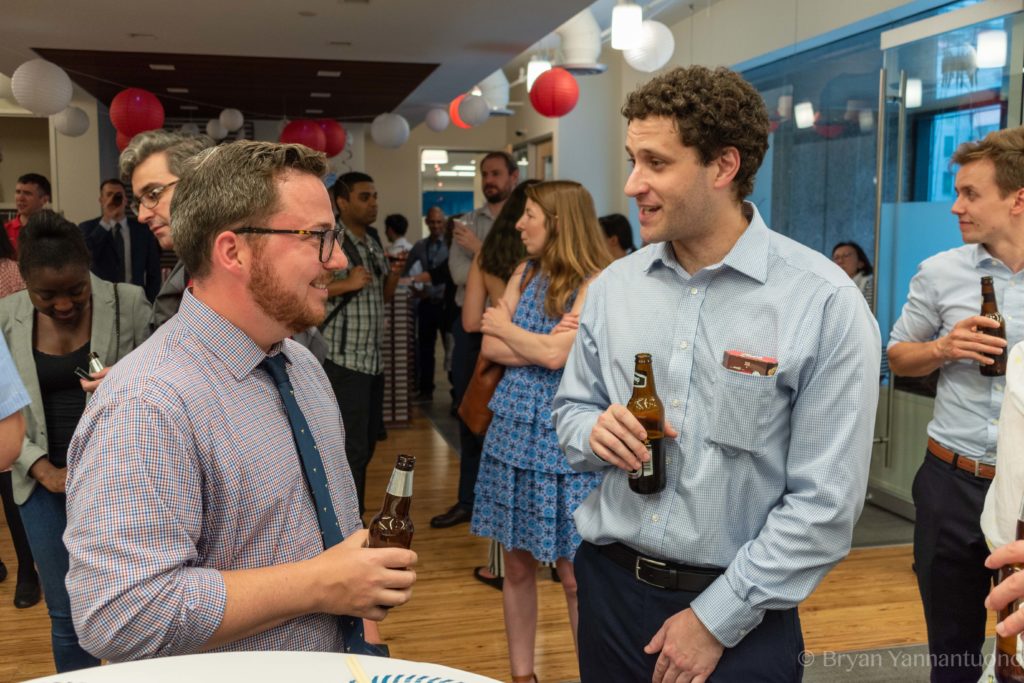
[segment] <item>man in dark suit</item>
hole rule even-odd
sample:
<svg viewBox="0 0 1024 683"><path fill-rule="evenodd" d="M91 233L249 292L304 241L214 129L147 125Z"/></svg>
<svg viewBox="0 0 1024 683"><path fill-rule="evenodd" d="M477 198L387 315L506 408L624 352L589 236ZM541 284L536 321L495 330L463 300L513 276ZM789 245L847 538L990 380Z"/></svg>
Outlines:
<svg viewBox="0 0 1024 683"><path fill-rule="evenodd" d="M100 203L102 212L101 216L80 224L92 257L91 270L100 278L114 282L129 282L143 288L152 303L161 287L160 248L156 239L146 226L126 214L126 193L124 184L119 179L107 179L101 185Z"/></svg>

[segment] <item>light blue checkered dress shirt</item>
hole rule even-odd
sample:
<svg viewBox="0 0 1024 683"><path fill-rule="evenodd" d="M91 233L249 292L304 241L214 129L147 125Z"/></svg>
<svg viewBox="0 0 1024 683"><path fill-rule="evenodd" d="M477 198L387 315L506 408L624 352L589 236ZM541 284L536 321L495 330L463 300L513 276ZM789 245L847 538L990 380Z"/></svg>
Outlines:
<svg viewBox="0 0 1024 683"><path fill-rule="evenodd" d="M0 334L0 419L3 419L19 411L30 403L30 398L14 364L5 340Z"/></svg>
<svg viewBox="0 0 1024 683"><path fill-rule="evenodd" d="M745 205L751 224L722 262L689 276L680 266L665 243L654 244L612 264L591 284L552 413L560 442L572 465L579 470L607 469L603 481L574 515L582 538L598 545L619 541L649 556L695 566L726 568L724 574L692 602L692 610L723 645L732 647L761 622L765 610L790 608L802 601L849 550L853 526L860 513L866 488L878 391L880 344L878 327L855 283L824 256L769 230L751 204ZM608 467L589 447L589 435L598 417L611 403L626 404L631 394L635 353L652 353L656 385L668 420L681 434L666 441L668 487L661 493L645 496L631 492L624 471ZM730 349L778 359L775 376L748 375L723 368L723 354Z"/></svg>
<svg viewBox="0 0 1024 683"><path fill-rule="evenodd" d="M955 324L968 317L980 314L981 302L980 277L992 276L998 306L1005 319L1008 349L1024 339L1024 271L1013 274L1006 265L990 255L981 244L970 244L942 252L923 261L911 281L907 301L891 332L889 346L902 342L927 342L949 333ZM987 377L980 374L978 362L971 360L944 363L939 376L933 416L927 427L928 435L955 452L973 457L995 466L999 418L1006 382L1004 377Z"/></svg>
<svg viewBox="0 0 1024 683"><path fill-rule="evenodd" d="M270 566L312 558L324 551L319 525L283 403L271 377L258 365L266 355L246 334L185 291L179 313L136 350L116 364L88 405L68 451L66 544L71 556L67 582L75 627L84 648L97 656L115 661L197 652L222 622L227 598L222 571ZM345 455L343 423L326 374L309 351L290 339L270 350L286 354L296 399L309 424L323 458L332 500L345 536L361 528L354 486ZM336 618L325 614L307 614L217 650L281 650L344 651Z"/></svg>

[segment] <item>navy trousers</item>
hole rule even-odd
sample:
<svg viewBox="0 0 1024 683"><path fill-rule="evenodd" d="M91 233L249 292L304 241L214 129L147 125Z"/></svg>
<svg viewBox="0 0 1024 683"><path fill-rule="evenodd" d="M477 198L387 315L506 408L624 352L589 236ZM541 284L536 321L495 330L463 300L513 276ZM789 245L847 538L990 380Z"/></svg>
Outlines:
<svg viewBox="0 0 1024 683"><path fill-rule="evenodd" d="M575 573L578 586L579 608L579 662L582 683L647 683L651 681L658 654L648 655L642 650L668 618L686 609L699 593L666 590L638 581L632 573L602 555L594 545L584 542L575 555ZM748 683L752 681L788 683L802 680L803 668L800 655L803 651L803 641L797 608L766 612L762 623L734 647L725 649L715 670L709 680L716 683Z"/></svg>

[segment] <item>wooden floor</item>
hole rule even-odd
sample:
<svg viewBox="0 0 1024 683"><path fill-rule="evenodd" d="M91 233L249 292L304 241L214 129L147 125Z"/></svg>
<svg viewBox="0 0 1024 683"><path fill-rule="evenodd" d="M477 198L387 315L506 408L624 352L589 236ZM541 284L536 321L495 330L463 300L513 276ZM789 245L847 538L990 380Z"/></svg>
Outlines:
<svg viewBox="0 0 1024 683"><path fill-rule="evenodd" d="M395 657L431 661L505 680L509 677L500 593L473 580L472 568L485 562L488 541L470 536L466 525L444 530L430 529L429 518L454 502L458 475L458 459L425 418L418 418L411 429L391 430L388 440L379 444L368 478L367 506L372 509L379 504L397 453L417 455L413 516L417 529L413 548L419 553L418 578L412 603L393 611L380 628ZM855 550L826 579L800 609L807 649L815 652L858 650L926 642L924 623L911 566L910 546ZM15 562L7 527L0 529L0 553L12 574L0 587L0 683L54 674L49 642L49 625L44 605L21 611L12 607ZM538 573L540 604L536 670L541 681L565 681L579 678L561 587L546 572Z"/></svg>

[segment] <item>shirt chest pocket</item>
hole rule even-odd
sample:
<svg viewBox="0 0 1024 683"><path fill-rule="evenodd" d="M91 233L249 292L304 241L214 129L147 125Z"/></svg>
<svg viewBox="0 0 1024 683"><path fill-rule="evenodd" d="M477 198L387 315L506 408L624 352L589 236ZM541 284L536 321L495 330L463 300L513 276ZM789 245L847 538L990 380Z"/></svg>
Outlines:
<svg viewBox="0 0 1024 683"><path fill-rule="evenodd" d="M778 376L749 375L718 366L716 377L709 440L727 452L739 450L761 457L769 452L769 444L777 442L779 429L788 429L788 401L777 385Z"/></svg>

